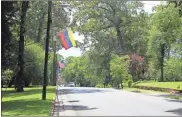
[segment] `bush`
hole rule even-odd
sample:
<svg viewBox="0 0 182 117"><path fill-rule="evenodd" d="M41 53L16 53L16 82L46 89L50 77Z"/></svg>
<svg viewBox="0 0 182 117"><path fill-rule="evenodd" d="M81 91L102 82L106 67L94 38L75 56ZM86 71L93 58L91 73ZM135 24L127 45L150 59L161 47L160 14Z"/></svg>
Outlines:
<svg viewBox="0 0 182 117"><path fill-rule="evenodd" d="M25 47L25 62L24 67L25 65L24 72L24 78L29 82L28 84L32 83L32 85L38 85L42 84L43 78L44 66L44 62L45 52L41 45L32 41L33 40L29 40L29 42ZM52 58L52 54L49 54L48 69L48 71L47 76L50 77L51 69L53 59ZM47 80L49 81L50 78Z"/></svg>
<svg viewBox="0 0 182 117"><path fill-rule="evenodd" d="M128 87L131 88L132 86L133 81L131 80L129 80L128 83Z"/></svg>
<svg viewBox="0 0 182 117"><path fill-rule="evenodd" d="M112 88L112 84L111 86L110 84L105 87L107 88Z"/></svg>
<svg viewBox="0 0 182 117"><path fill-rule="evenodd" d="M182 66L181 62L182 62L180 59L172 58L171 56L171 60L170 58L167 62L166 60L166 64L164 68L165 73L164 71L164 76L166 81L172 81L170 82L177 81L182 81L182 76L181 78L182 74L182 69L181 71Z"/></svg>
<svg viewBox="0 0 182 117"><path fill-rule="evenodd" d="M96 87L99 88L104 88L104 85L102 84L97 84Z"/></svg>

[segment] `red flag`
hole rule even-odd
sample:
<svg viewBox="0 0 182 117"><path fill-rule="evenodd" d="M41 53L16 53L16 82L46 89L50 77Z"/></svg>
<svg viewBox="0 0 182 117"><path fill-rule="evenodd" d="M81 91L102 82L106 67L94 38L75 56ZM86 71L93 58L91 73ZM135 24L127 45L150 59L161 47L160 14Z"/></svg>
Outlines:
<svg viewBox="0 0 182 117"><path fill-rule="evenodd" d="M63 45L66 50L68 49L68 45L65 39L64 32L60 32L60 39Z"/></svg>

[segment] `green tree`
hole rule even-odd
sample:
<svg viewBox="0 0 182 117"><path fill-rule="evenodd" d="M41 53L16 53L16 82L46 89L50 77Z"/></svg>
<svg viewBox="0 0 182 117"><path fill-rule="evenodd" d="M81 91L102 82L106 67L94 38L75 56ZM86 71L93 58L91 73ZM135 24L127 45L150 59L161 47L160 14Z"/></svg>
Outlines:
<svg viewBox="0 0 182 117"><path fill-rule="evenodd" d="M69 3L76 9L72 23L75 24L75 30L79 31L79 32L85 36L84 41L85 47L90 49L89 56L90 61L93 67L92 69L96 70L97 72L102 73L102 77L110 76L110 67L109 63L111 58L111 54L114 53L120 54L124 52L127 53L140 53L145 54L146 50L145 44L147 43L146 35L148 26L146 21L148 17L146 13L142 9L142 2L134 2L112 1L93 1L91 2L85 1L83 2L73 2Z"/></svg>
<svg viewBox="0 0 182 117"><path fill-rule="evenodd" d="M132 76L128 73L129 61L128 62L129 58L127 55L122 57L121 57L117 55L112 55L112 58L110 62L111 70L111 74L113 78L114 82L115 85L119 86L120 83L121 85L123 81L126 80L131 80L132 78Z"/></svg>
<svg viewBox="0 0 182 117"><path fill-rule="evenodd" d="M43 76L44 62L44 56L45 52L41 45L38 43L33 43L33 41L29 39L26 40L30 40L25 44L25 65L24 74L25 72L24 77L25 77L28 84L37 85L41 85L43 80ZM49 84L50 82L52 77L50 77L50 75L52 71L51 67L53 62L52 60L53 58L53 53L50 53L49 55L48 68L48 72L47 74L49 77L48 76L49 80Z"/></svg>
<svg viewBox="0 0 182 117"><path fill-rule="evenodd" d="M19 46L19 54L18 52L19 56L18 61L19 70L18 75L17 75L15 84L16 90L17 92L21 92L24 91L23 88L24 82L23 84L24 80L23 76L24 64L24 41L25 27L26 15L28 8L29 1L23 1L22 3L21 14L20 22L21 20L20 25L20 33L19 37L20 35Z"/></svg>
<svg viewBox="0 0 182 117"><path fill-rule="evenodd" d="M142 15L145 16L145 14L143 10L142 9L142 3L137 1L128 1L130 2L122 1L113 1L109 0L111 1L95 1L89 2L91 1L77 2L72 2L71 4L76 10L73 21L73 24L76 24L76 30L85 35L85 39L89 39L90 40L85 42L88 43L92 42L95 39L92 37L98 34L95 34L101 31L107 32L112 37L111 39L117 40L117 42L115 46L118 53L122 54L126 52L124 48L126 48L129 44L125 47L125 45L124 41L128 42L126 41L129 39L125 38L133 32L134 32L135 34L131 36L137 37L136 34L140 35L142 35L140 33L136 33L134 31L130 30L126 30L128 26L132 24L132 22L136 22L136 25L140 20L142 24L143 23L141 19Z"/></svg>
<svg viewBox="0 0 182 117"><path fill-rule="evenodd" d="M150 32L150 37L148 49L149 52L152 57L153 63L154 61L154 67L155 65L157 70L158 69L160 68L160 81L164 81L164 66L165 58L169 58L170 56L171 48L171 44L174 43L179 36L180 32L181 20L179 16L178 8L175 8L174 5L170 5L168 6L164 5L160 5L155 8L156 11L151 18L151 24L152 24Z"/></svg>

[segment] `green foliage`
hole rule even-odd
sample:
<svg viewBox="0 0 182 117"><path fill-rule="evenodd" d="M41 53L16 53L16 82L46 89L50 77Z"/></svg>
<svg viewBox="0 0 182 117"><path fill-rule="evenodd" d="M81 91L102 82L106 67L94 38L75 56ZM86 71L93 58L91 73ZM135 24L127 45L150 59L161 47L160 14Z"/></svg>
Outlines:
<svg viewBox="0 0 182 117"><path fill-rule="evenodd" d="M11 78L12 76L13 78L13 71L9 69L7 69L3 71L2 74L2 79L5 80L10 80Z"/></svg>
<svg viewBox="0 0 182 117"><path fill-rule="evenodd" d="M144 10L142 9L143 5L141 2L137 1L115 1L111 0L107 1L89 1L87 0L83 2L78 1L76 2L71 2L71 6L76 9L76 11L74 15L73 22L75 29L85 36L84 42L88 44L91 40L91 46L95 45L96 43L99 45L98 50L100 46L101 47L102 51L100 52L111 51L117 52L119 51L117 46L120 45L119 40L124 40L125 45L124 45L126 52L133 52L142 53L146 52L145 44L147 43L146 36L148 27L147 23L147 19L148 17ZM116 31L116 27L117 28L121 31L122 37L117 36L120 34ZM108 48L109 45L109 50L105 48ZM90 37L92 38L87 38ZM98 46L93 46L96 47Z"/></svg>
<svg viewBox="0 0 182 117"><path fill-rule="evenodd" d="M151 20L151 27L149 40L148 45L148 54L151 58L150 59L149 66L150 64L150 74L153 78L158 79L159 79L161 73L160 73L159 69L161 69L161 71L164 67L164 76L166 80L168 80L172 78L173 76L172 76L168 75L172 73L170 69L172 68L170 65L169 57L174 56L174 58L177 58L178 54L174 54L173 50L177 51L174 48L179 44L175 44L180 40L182 32L181 31L182 21L179 15L179 11L178 7L173 7L175 6L171 4L167 6L165 5L160 5L155 8L155 10L156 12L152 15ZM174 68L172 69L176 69L180 67L180 64L174 64L176 65L172 67ZM163 54L161 53L162 51L162 49L164 49L164 57ZM175 73L174 77L178 77L177 73L176 75ZM176 78L173 78L173 79L174 80Z"/></svg>
<svg viewBox="0 0 182 117"><path fill-rule="evenodd" d="M42 83L43 79L44 63L45 52L43 48L42 48L40 44L36 43L35 43L31 40L29 38L29 42L26 44L25 49L25 62L24 77L30 81L33 85L37 85ZM48 77L50 76L52 61L53 60L52 57L53 57L51 53L49 56L48 67L48 74L47 72Z"/></svg>
<svg viewBox="0 0 182 117"><path fill-rule="evenodd" d="M133 82L131 78L129 81L128 79L128 87L131 88L132 86L132 84Z"/></svg>
<svg viewBox="0 0 182 117"><path fill-rule="evenodd" d="M104 85L102 84L97 84L96 87L99 88L104 88Z"/></svg>
<svg viewBox="0 0 182 117"><path fill-rule="evenodd" d="M109 84L105 87L108 88L112 88L112 85Z"/></svg>
<svg viewBox="0 0 182 117"><path fill-rule="evenodd" d="M166 63L165 71L166 71L164 75L167 81L182 81L182 59L178 59L174 57L171 57Z"/></svg>
<svg viewBox="0 0 182 117"><path fill-rule="evenodd" d="M117 55L113 55L110 62L111 70L111 74L114 80L114 82L118 83L122 83L120 82L126 79L128 80L132 79L132 77L128 72L128 68L127 70L129 63L128 58L129 60L128 56L125 56L121 57Z"/></svg>
<svg viewBox="0 0 182 117"><path fill-rule="evenodd" d="M42 47L43 46L44 48L45 42L46 31L47 25L47 16L48 2L46 1L30 1L29 9L28 10L26 20L26 36L35 41L36 42L40 43ZM51 29L50 38L50 46L53 47L53 37L58 35L56 34L65 27L69 22L69 18L67 14L70 13L61 7L63 7L60 5L64 4L63 1L52 1L53 5L52 3L52 25L50 31Z"/></svg>
<svg viewBox="0 0 182 117"><path fill-rule="evenodd" d="M88 55L88 53L84 53L81 57L68 57L65 61L65 67L62 72L63 78L64 78L66 82L73 82L73 81L77 84L81 86L94 86L99 83L103 83L105 76L105 72L106 71L97 69L97 65L96 67L94 63L93 65Z"/></svg>

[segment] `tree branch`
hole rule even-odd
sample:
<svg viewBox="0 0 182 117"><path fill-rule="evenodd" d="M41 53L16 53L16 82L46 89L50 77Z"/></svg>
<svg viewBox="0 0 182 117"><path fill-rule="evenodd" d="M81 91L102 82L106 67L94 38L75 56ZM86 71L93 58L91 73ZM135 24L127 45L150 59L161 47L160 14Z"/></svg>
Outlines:
<svg viewBox="0 0 182 117"><path fill-rule="evenodd" d="M113 27L112 25L107 25L109 26L101 27L99 30L99 31L107 29Z"/></svg>
<svg viewBox="0 0 182 117"><path fill-rule="evenodd" d="M116 12L112 5L110 4L106 1L104 2L108 5L110 5L108 6L112 9L113 13L114 18L116 13Z"/></svg>
<svg viewBox="0 0 182 117"><path fill-rule="evenodd" d="M105 16L108 20L112 22L116 27L117 25L113 20L106 16Z"/></svg>
<svg viewBox="0 0 182 117"><path fill-rule="evenodd" d="M108 11L110 10L103 7L99 6L100 7L96 7L110 12L112 11Z"/></svg>

